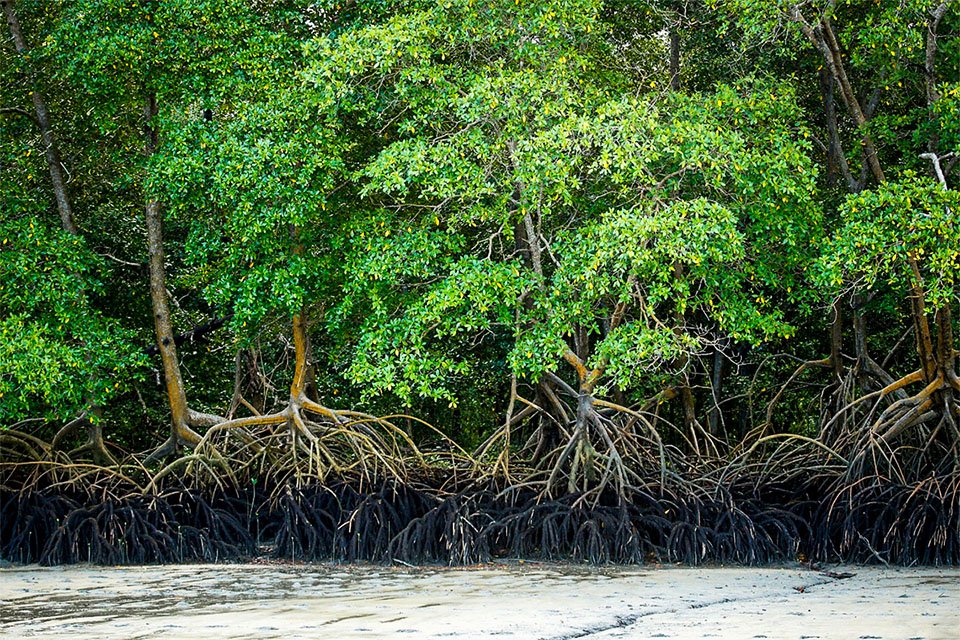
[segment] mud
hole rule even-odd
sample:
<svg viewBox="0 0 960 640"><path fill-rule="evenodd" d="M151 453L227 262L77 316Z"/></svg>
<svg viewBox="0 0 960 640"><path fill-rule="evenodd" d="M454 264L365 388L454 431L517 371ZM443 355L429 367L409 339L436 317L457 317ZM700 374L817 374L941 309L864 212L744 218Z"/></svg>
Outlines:
<svg viewBox="0 0 960 640"><path fill-rule="evenodd" d="M467 568L425 568L318 565L213 565L106 568L98 567L13 567L0 569L0 638L286 638L513 638L554 640L584 638L854 639L859 640L903 639L960 640L960 568L830 567L834 574L853 573L851 578L838 578L804 568L691 568L669 567L604 568L530 563L509 563Z"/></svg>

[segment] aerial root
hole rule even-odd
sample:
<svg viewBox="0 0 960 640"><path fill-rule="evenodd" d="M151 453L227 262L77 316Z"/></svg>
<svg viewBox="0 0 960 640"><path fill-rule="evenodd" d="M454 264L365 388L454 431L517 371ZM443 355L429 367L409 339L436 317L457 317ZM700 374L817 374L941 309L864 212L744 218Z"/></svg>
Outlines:
<svg viewBox="0 0 960 640"><path fill-rule="evenodd" d="M405 415L380 417L354 411L330 409L304 397L295 397L283 410L272 413L224 420L210 427L183 462L174 461L160 472L166 474L179 467L186 475L199 474L207 481L219 483L218 475L225 476L232 482L245 478L273 478L277 486L289 479L301 484L322 481L328 477L361 477L373 482L381 478L403 478L413 470L425 467L425 458L407 432L395 424L396 419L415 421L436 431L427 423Z"/></svg>
<svg viewBox="0 0 960 640"><path fill-rule="evenodd" d="M596 499L609 488L622 495L632 487L645 485L644 477L659 477L661 483L666 479L669 456L657 430L645 414L616 404L595 399L589 411L575 423L565 442L545 458L550 461L542 489L545 496L556 496L564 478L567 482L560 493L581 493ZM645 427L645 434L631 428L635 420ZM594 407L612 410L613 416L606 416ZM628 420L616 419L627 415Z"/></svg>
<svg viewBox="0 0 960 640"><path fill-rule="evenodd" d="M911 482L894 481L879 475L867 475L852 479L841 479L826 489L833 497L824 501L812 518L814 524L811 554L826 560L839 559L856 562L879 562L885 564L956 564L960 558L960 475L955 469L947 474L934 473Z"/></svg>
<svg viewBox="0 0 960 640"><path fill-rule="evenodd" d="M800 550L817 559L931 563L960 561L960 473L933 473L909 484L874 475L857 477L823 476L811 465L806 475L765 475L760 467L743 465L737 478L698 468L688 479L672 478L669 485L658 484L655 474L618 492L611 482L603 489L546 497L540 485L497 487L492 481L468 484L451 493L434 484L391 478L374 483L357 476L351 478L241 477L199 487L194 479L206 463L220 475L217 465L195 451L142 487L129 478L92 469L92 464L48 474L25 490L4 482L0 491L0 555L8 559L55 564L83 561L114 564L232 560L265 554L294 560L320 560L473 563L504 556L607 562L673 561L696 564L704 561L762 563L794 558ZM281 433L261 451L278 451L289 434ZM197 469L192 477L183 472L191 464Z"/></svg>

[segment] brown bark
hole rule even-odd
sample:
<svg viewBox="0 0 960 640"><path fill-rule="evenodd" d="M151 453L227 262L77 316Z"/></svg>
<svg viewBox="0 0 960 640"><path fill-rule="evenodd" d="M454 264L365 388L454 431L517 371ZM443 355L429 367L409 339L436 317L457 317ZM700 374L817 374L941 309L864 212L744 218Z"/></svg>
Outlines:
<svg viewBox="0 0 960 640"><path fill-rule="evenodd" d="M529 248L531 261L535 272L542 278L544 274L542 263L542 254L538 235L530 212L525 212L523 216L523 221L527 244Z"/></svg>
<svg viewBox="0 0 960 640"><path fill-rule="evenodd" d="M826 18L820 23L826 44L833 58L831 68L840 85L844 101L854 119L857 128L861 130L864 149L868 166L875 179L881 183L885 181L885 177L881 167L873 141L866 129L867 119L864 114L847 75L840 48L834 33L830 19Z"/></svg>
<svg viewBox="0 0 960 640"><path fill-rule="evenodd" d="M699 443L697 433L700 429L700 424L697 418L695 399L691 388L689 367L691 358L685 353L680 358L679 366L682 372L682 382L679 386L680 395L684 418L684 426L691 435L691 441L697 453L700 454ZM673 329L676 335L680 335L686 322L686 317L684 312L677 310L676 315L677 326ZM678 263L674 265L674 276L679 280L685 277L682 263Z"/></svg>
<svg viewBox="0 0 960 640"><path fill-rule="evenodd" d="M867 337L868 333L866 323L866 316L863 307L866 303L863 296L859 294L854 294L851 301L853 309L853 317L852 321L854 334L854 343L855 353L858 361L863 361L869 359L869 354L867 344Z"/></svg>
<svg viewBox="0 0 960 640"><path fill-rule="evenodd" d="M724 369L724 357L721 350L717 348L714 353L713 372L711 383L713 405L710 410L708 416L708 425L709 433L715 436L719 434L721 413L719 403L722 390L722 380Z"/></svg>
<svg viewBox="0 0 960 640"><path fill-rule="evenodd" d="M577 401L577 406L574 436L576 443L576 451L568 481L568 492L573 494L577 489L577 482L578 473L582 474L584 481L583 487L585 491L594 479L593 464L596 452L590 440L588 431L594 414L592 388L581 388Z"/></svg>
<svg viewBox="0 0 960 640"><path fill-rule="evenodd" d="M167 397L171 412L171 434L167 443L151 455L149 459L155 459L177 450L182 445L192 446L199 442L200 436L191 429L191 413L188 406L178 356L168 300L163 243L161 204L155 199L148 196L145 208L151 301L157 345L161 358ZM144 108L145 153L148 157L154 153L157 141L152 122L157 112L155 96L146 97Z"/></svg>
<svg viewBox="0 0 960 640"><path fill-rule="evenodd" d="M234 428L269 425L287 422L292 432L309 439L314 438L307 427L301 412L306 411L323 416L336 424L344 421L343 415L348 412L340 412L329 409L310 399L307 395L310 365L308 330L306 317L302 311L292 317L292 335L294 346L294 370L290 388L289 403L282 411L264 415L251 408L255 415L248 417L228 420L215 416L187 411L187 422L194 422L203 417L210 418L211 425L223 430Z"/></svg>
<svg viewBox="0 0 960 640"><path fill-rule="evenodd" d="M59 149L53 129L49 112L33 72L28 64L28 75L31 88L30 92L36 115L36 122L40 129L44 145L44 151L62 226L69 233L75 235L79 232L75 223L66 185L67 181ZM14 7L14 0L0 0L17 55L23 56L28 50Z"/></svg>
<svg viewBox="0 0 960 640"><path fill-rule="evenodd" d="M213 443L212 436L231 430L245 430L256 427L275 427L284 425L289 435L295 455L303 454L309 462L311 473L343 473L351 470L365 474L371 480L383 471L396 477L406 468L401 447L405 445L422 461L422 456L407 434L390 421L359 412L330 409L307 397L310 363L307 316L302 310L292 317L292 335L295 353L293 375L290 386L289 403L281 410L274 413L219 421L204 436L201 448ZM329 446L330 438L347 445L354 456L353 460L343 458L340 449ZM376 425L385 428L386 437L375 429Z"/></svg>
<svg viewBox="0 0 960 640"><path fill-rule="evenodd" d="M938 365L933 345L933 341L925 306L925 296L918 264L914 255L908 257L908 263L912 274L913 280L911 287L911 303L915 329L918 354L925 381L930 383L937 375Z"/></svg>
<svg viewBox="0 0 960 640"><path fill-rule="evenodd" d="M676 23L670 31L670 49L669 72L669 86L672 91L678 91L680 84L679 78L680 68L680 42L678 30L679 26Z"/></svg>
<svg viewBox="0 0 960 640"><path fill-rule="evenodd" d="M510 396L502 429L503 431L503 449L497 460L496 468L502 468L503 474L505 478L509 479L510 475L511 428L513 421L516 402L518 396L517 385L517 377L515 373L511 375ZM526 410L531 407L525 407Z"/></svg>
<svg viewBox="0 0 960 640"><path fill-rule="evenodd" d="M833 184L835 167L839 168L848 189L852 194L861 191L861 186L853 176L848 164L840 136L834 96L834 78L825 66L820 73L821 90L824 110L829 137L829 146L827 151L828 171L828 176L831 185Z"/></svg>
<svg viewBox="0 0 960 640"><path fill-rule="evenodd" d="M684 417L684 425L686 429L691 435L696 452L700 454L699 445L699 439L697 438L698 422L696 414L696 410L695 399L693 395L688 376L684 374L682 385L680 387L681 401Z"/></svg>
<svg viewBox="0 0 960 640"><path fill-rule="evenodd" d="M866 128L867 119L861 106L847 74L840 46L837 40L829 17L825 17L815 26L811 25L803 15L798 4L790 7L790 18L799 25L804 35L820 53L830 74L841 89L841 96L857 127L861 133L866 163L877 182L885 182L885 177L881 167L873 141Z"/></svg>
<svg viewBox="0 0 960 640"><path fill-rule="evenodd" d="M292 332L295 350L295 364L293 377L290 390L291 401L298 401L304 397L307 383L308 360L307 355L308 338L306 325L303 314L298 314L293 317L292 324Z"/></svg>
<svg viewBox="0 0 960 640"><path fill-rule="evenodd" d="M319 390L317 386L312 346L307 328L305 312L301 311L293 317L293 334L297 363L294 379L295 388L291 387L291 397L304 398L319 402ZM297 256L302 256L304 252L304 247L300 239L300 228L291 225L290 232L292 253Z"/></svg>
<svg viewBox="0 0 960 640"><path fill-rule="evenodd" d="M111 455L106 447L101 424L99 421L102 416L102 408L97 406L91 406L79 416L66 424L58 430L51 443L51 447L54 451L66 449L66 443L82 426L86 433L86 440L84 444L69 451L69 455L89 454L95 464L104 465L115 464L116 460Z"/></svg>
<svg viewBox="0 0 960 640"><path fill-rule="evenodd" d="M152 200L145 205L150 274L150 290L157 344L161 358L167 395L171 411L172 435L179 440L183 436L189 442L195 442L195 438L189 434L188 408L171 321L165 281L164 254L162 244L162 223L159 202Z"/></svg>
<svg viewBox="0 0 960 640"><path fill-rule="evenodd" d="M307 355L307 366L305 382L305 396L314 401L319 402L321 398L320 391L317 381L317 371L312 342L309 338L309 333L307 339L306 351Z"/></svg>
<svg viewBox="0 0 960 640"><path fill-rule="evenodd" d="M839 298L832 304L831 337L830 361L838 380L842 378L844 373L844 368L842 358L842 335L843 319L841 302Z"/></svg>
<svg viewBox="0 0 960 640"><path fill-rule="evenodd" d="M954 339L952 323L952 315L950 306L946 304L938 309L935 319L938 330L938 360L941 366L947 373L956 371L956 358L957 352L954 347Z"/></svg>
<svg viewBox="0 0 960 640"><path fill-rule="evenodd" d="M925 298L926 294L916 254L908 254L907 265L911 275L910 282L911 317L920 369L896 381L869 357L866 346L866 331L860 297L854 296L854 334L858 359L858 370L880 381L884 387L857 400L854 404L876 396L893 396L899 398L885 409L873 426L870 434L879 434L881 442L889 443L906 429L941 417L941 426L946 422L953 426L953 415L960 411L951 386L960 392L960 384L956 384L955 358L949 305L937 310L934 316L935 328L931 328ZM886 181L874 147L864 126L877 105L879 93L875 91L865 114L858 103L845 69L839 45L829 17L825 17L816 28L810 28L795 4L790 16L799 23L804 33L822 54L831 74L841 89L841 95L856 124L863 132L865 164L878 182ZM928 15L924 66L927 102L931 120L935 119L934 104L939 97L936 86L937 29L948 7L949 2L939 2ZM934 122L926 152L921 157L930 159L937 179L947 189L946 180L937 151L936 127ZM915 396L906 396L902 389L921 380L926 387ZM941 431L939 425L932 434Z"/></svg>

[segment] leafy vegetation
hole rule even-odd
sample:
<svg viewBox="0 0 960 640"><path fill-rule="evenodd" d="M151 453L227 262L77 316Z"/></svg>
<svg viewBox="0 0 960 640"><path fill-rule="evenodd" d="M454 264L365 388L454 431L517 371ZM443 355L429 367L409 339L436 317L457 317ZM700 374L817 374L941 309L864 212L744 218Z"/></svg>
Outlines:
<svg viewBox="0 0 960 640"><path fill-rule="evenodd" d="M18 521L2 527L0 553L36 561L153 561L250 555L267 538L282 555L468 562L505 552L635 562L652 553L673 559L760 562L792 554L956 563L960 548L960 388L956 341L960 295L960 203L954 170L960 155L960 13L955 2L931 0L492 0L217 1L1 0L6 27L0 71L0 505ZM96 503L106 485L115 497Z"/></svg>

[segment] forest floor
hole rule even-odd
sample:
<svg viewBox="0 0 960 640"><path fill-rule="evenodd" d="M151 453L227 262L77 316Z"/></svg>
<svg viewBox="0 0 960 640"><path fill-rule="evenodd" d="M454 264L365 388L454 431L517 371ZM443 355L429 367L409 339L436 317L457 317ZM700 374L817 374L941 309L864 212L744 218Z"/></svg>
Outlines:
<svg viewBox="0 0 960 640"><path fill-rule="evenodd" d="M960 568L830 567L828 571L794 567L752 568L730 567L601 567L516 561L463 568L312 564L269 564L114 567L73 566L61 567L16 566L0 569L0 638L66 637L80 638L376 638L380 637L569 639L648 638L943 639L960 639Z"/></svg>

